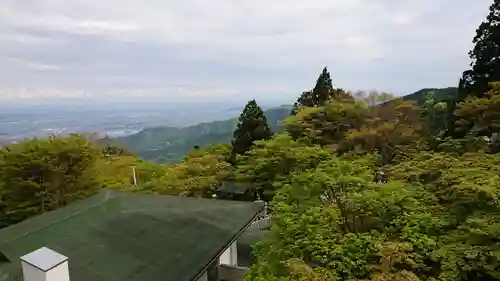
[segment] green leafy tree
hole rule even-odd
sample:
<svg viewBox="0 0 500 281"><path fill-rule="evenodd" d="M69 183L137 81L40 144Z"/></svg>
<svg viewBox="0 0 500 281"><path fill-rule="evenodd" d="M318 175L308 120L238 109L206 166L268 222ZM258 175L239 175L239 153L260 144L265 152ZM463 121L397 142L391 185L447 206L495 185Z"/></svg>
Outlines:
<svg viewBox="0 0 500 281"><path fill-rule="evenodd" d="M470 97L463 102L457 105L455 112L455 116L457 116L456 124L457 131L467 131L463 134L471 134L475 136L490 136L500 131L500 82L490 83L490 90L481 97Z"/></svg>
<svg viewBox="0 0 500 281"><path fill-rule="evenodd" d="M235 131L234 130L232 145L232 155L231 159L234 161L236 155L243 154L252 148L254 141L269 139L271 137L272 133L268 125L266 116L255 100L251 100L246 105L239 118L239 122Z"/></svg>
<svg viewBox="0 0 500 281"><path fill-rule="evenodd" d="M257 141L252 149L246 154L238 158L238 164L233 176L239 181L249 183L260 189L263 199L270 200L274 194L274 191L288 182L293 174L299 172L316 167L321 161L331 157L331 153L327 150L318 146L305 146L298 142L294 141L290 135L286 133L275 134L273 138L267 141Z"/></svg>
<svg viewBox="0 0 500 281"><path fill-rule="evenodd" d="M394 160L395 157L403 155L408 152L420 149L420 142L423 129L421 122L421 109L414 101L407 101L400 99L396 99L368 108L369 112L361 125L350 129L345 135L343 140L339 144L339 151L343 152L348 151L364 154L378 151L380 154L380 160L381 164L387 164Z"/></svg>
<svg viewBox="0 0 500 281"><path fill-rule="evenodd" d="M83 198L94 192L102 186L95 181L96 175L94 165L100 154L98 147L84 137L75 135L67 137L52 137L45 139L37 139L29 140L3 147L0 152L2 158L0 162L1 202L4 218L8 221L4 221L4 225L21 221L29 217L64 206L77 199Z"/></svg>
<svg viewBox="0 0 500 281"><path fill-rule="evenodd" d="M408 185L401 181L396 181L386 184L373 182L372 177L375 167L373 157L369 156L357 160L334 158L320 163L317 167L295 175L290 183L279 190L271 206L274 212L272 229L267 239L256 246L257 264L252 267L247 280L292 280L296 273L291 272L287 265L290 260L298 259L315 268L319 276L328 276L328 280L349 280L359 278L367 278L379 274L396 272L409 266L424 267L424 259L416 255L412 256L412 246L403 238L398 236L398 232L403 232L404 224L397 221L406 218L419 218L425 214L435 201L432 195L422 188ZM436 246L429 241L427 247ZM410 233L413 229L407 229L404 233Z"/></svg>
<svg viewBox="0 0 500 281"><path fill-rule="evenodd" d="M283 121L286 129L294 139L298 139L307 144L330 145L337 147L339 143L343 140L347 132L351 129L360 127L368 116L369 112L367 107L364 103L357 101L348 101L344 102L331 102L319 107L307 107L302 109L295 115L289 117Z"/></svg>
<svg viewBox="0 0 500 281"><path fill-rule="evenodd" d="M230 176L231 166L227 161L231 151L231 146L224 144L213 144L213 145L193 150L182 162L178 164L165 166L163 174L149 181L141 186L141 190L153 193L197 197L211 197L216 191L221 182Z"/></svg>
<svg viewBox="0 0 500 281"><path fill-rule="evenodd" d="M417 153L407 161L384 167L389 179L388 183L375 183L371 180L375 169L374 157L366 156L359 158L332 158L322 162L315 168L294 174L289 184L285 184L277 193L271 205L274 215L270 234L254 248L258 261L250 270L247 280L462 280L497 280L500 276L500 245L499 156L476 153L459 156L443 153Z"/></svg>
<svg viewBox="0 0 500 281"><path fill-rule="evenodd" d="M443 136L448 130L449 120L448 108L449 104L445 101L439 101L436 92L432 91L425 94L425 99L422 105L423 115L427 129L428 133L432 136Z"/></svg>

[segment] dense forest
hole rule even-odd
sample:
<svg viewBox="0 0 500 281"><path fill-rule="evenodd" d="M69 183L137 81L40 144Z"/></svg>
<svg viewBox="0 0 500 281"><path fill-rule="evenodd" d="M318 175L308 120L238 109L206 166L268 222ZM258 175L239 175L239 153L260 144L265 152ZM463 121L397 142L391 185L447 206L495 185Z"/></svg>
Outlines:
<svg viewBox="0 0 500 281"><path fill-rule="evenodd" d="M471 56L471 69L464 72L457 89L451 88L441 91L427 90L416 98L396 98L386 93L351 93L333 86L328 68L324 68L312 89L300 95L286 119L281 122L282 130L274 130L265 114L254 100L249 101L239 118L230 144L213 144L194 149L178 164L157 164L142 160L116 145L99 143L87 137L78 135L29 140L0 149L0 225L7 226L34 215L55 209L105 188L184 196L213 197L222 182L230 180L252 188L267 200L273 217L273 224L266 238L254 247L255 262L245 280L270 281L385 280L500 280L500 154L498 133L500 129L500 51L500 1L494 1L488 17L478 28Z"/></svg>

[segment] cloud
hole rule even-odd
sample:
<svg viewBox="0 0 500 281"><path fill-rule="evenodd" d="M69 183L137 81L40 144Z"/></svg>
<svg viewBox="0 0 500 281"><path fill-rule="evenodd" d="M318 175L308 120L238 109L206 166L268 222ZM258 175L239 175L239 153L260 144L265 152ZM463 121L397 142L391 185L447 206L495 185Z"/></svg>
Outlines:
<svg viewBox="0 0 500 281"><path fill-rule="evenodd" d="M211 96L230 97L240 94L255 97L274 95L278 98L293 100L301 91L310 88L324 65L329 65L335 84L349 89L376 88L401 94L424 87L453 86L468 63L467 55L475 29L488 12L489 0L399 0L308 0L241 1L227 0L187 0L181 1L101 0L4 0L0 8L0 63L0 98L15 98L17 89L21 89L19 96L34 98L48 95L57 98L74 92L97 93L110 96L118 90L123 96L146 95L158 92L171 97ZM172 90L182 84L182 91Z"/></svg>

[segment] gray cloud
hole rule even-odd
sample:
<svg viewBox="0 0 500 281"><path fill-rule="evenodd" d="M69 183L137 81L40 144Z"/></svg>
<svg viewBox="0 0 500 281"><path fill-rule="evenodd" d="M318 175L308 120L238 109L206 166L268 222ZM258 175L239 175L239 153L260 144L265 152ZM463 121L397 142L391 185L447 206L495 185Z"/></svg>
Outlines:
<svg viewBox="0 0 500 281"><path fill-rule="evenodd" d="M101 95L145 95L155 93L167 96L209 96L228 97L236 95L262 97L277 95L292 99L301 91L311 87L321 68L327 64L337 85L348 89L373 88L395 92L399 94L425 87L453 86L468 63L467 55L475 29L488 12L489 0L349 0L265 0L240 1L228 0L187 0L181 1L101 0L3 0L0 11L0 97L7 98L23 97L30 98Z"/></svg>

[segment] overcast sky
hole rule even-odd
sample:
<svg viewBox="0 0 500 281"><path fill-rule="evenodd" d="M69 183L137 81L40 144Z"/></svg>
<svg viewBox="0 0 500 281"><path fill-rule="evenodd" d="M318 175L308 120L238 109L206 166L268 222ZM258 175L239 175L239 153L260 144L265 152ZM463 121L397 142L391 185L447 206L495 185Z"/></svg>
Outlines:
<svg viewBox="0 0 500 281"><path fill-rule="evenodd" d="M327 65L337 86L349 89L376 89L401 94L412 92L421 88L455 86L461 73L470 61L467 54L477 27L487 14L490 0L181 0L0 0L0 97L4 99L43 99L63 97L132 96L161 95L167 97L233 97L293 99L302 91L312 87L323 66Z"/></svg>

